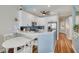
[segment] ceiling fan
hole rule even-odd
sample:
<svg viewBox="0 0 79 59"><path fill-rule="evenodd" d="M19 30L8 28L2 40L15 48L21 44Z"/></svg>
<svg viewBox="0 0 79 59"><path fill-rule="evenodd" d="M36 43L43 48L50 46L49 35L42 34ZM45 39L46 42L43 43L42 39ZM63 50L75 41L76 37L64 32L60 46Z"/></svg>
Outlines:
<svg viewBox="0 0 79 59"><path fill-rule="evenodd" d="M39 11L43 14L41 15L49 15L50 11Z"/></svg>

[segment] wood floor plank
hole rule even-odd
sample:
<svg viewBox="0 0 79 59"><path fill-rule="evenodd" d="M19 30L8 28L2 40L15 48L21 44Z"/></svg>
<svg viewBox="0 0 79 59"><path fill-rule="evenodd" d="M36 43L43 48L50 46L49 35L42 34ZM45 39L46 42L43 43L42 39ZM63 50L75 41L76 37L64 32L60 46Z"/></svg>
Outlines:
<svg viewBox="0 0 79 59"><path fill-rule="evenodd" d="M55 51L55 53L74 53L74 51L72 47L72 43L71 40L70 40L65 36L67 35L63 33L59 33L59 38L56 42Z"/></svg>

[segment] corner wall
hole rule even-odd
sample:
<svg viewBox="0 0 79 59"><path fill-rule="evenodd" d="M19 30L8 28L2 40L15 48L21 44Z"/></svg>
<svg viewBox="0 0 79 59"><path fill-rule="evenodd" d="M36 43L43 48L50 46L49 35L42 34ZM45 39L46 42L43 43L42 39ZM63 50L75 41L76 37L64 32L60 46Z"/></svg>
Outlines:
<svg viewBox="0 0 79 59"><path fill-rule="evenodd" d="M12 31L14 31L10 28L14 27L15 22L14 21L15 17L16 17L18 5L17 6L15 5L0 5L0 34L3 34L8 33Z"/></svg>

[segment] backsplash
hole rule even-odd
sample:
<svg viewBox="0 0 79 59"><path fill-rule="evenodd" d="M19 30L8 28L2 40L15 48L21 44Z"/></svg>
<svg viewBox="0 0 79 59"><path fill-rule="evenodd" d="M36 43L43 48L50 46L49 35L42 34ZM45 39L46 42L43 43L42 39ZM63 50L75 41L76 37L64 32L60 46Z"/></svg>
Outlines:
<svg viewBox="0 0 79 59"><path fill-rule="evenodd" d="M40 30L44 30L44 26L21 26L20 29L22 31L30 31L39 32Z"/></svg>

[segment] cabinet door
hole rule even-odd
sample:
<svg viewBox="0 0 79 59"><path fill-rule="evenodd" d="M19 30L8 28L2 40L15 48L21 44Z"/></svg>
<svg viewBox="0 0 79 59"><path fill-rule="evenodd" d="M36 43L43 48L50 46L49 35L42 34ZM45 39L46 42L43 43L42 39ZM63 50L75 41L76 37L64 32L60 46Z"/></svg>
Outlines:
<svg viewBox="0 0 79 59"><path fill-rule="evenodd" d="M25 12L24 11L21 15L21 25L24 26L30 26L33 19L33 15L29 14Z"/></svg>

